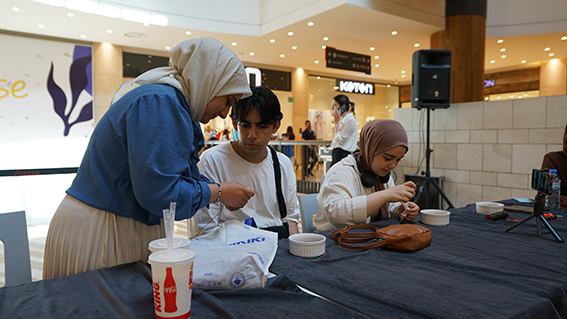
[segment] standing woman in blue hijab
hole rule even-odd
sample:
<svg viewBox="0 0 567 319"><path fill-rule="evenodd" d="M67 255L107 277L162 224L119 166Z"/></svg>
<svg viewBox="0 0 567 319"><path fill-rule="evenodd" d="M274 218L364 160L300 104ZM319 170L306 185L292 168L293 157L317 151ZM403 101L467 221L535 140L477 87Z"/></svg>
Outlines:
<svg viewBox="0 0 567 319"><path fill-rule="evenodd" d="M251 95L244 67L234 52L213 38L200 38L183 41L171 50L169 66L153 69L141 75L132 82L126 83L118 90L110 107L96 126L74 181L51 221L46 241L43 274L43 279L73 274L140 260L146 261L149 255L148 242L166 236L161 222L164 208L169 208L170 202L177 202L175 220L190 219L197 210L217 201L231 207L243 207L254 193L252 189L235 182L215 183L199 173L197 165L199 152L205 143L199 122L205 124L215 117L226 118L230 108L240 99Z"/></svg>

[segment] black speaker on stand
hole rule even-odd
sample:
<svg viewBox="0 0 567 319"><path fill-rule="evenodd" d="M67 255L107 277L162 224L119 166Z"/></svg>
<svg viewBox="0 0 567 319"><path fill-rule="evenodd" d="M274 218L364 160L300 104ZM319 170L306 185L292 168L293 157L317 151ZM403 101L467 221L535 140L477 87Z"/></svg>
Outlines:
<svg viewBox="0 0 567 319"><path fill-rule="evenodd" d="M429 49L431 50L419 50L413 53L412 59L411 106L420 110L423 108L427 108L426 149L426 167L423 176L423 182L420 187L415 198L415 202L418 203L422 195L425 194L425 208L429 208L429 204L430 184L432 184L447 203L450 209L454 207L443 191L431 176L430 169L430 158L433 151L430 147L430 111L439 108L448 108L450 104L451 62L451 51L445 50Z"/></svg>

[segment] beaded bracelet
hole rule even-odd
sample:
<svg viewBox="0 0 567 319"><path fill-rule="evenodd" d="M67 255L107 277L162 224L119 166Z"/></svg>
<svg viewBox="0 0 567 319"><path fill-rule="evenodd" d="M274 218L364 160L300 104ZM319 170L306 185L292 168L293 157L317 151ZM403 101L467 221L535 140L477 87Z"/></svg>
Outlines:
<svg viewBox="0 0 567 319"><path fill-rule="evenodd" d="M220 202L221 194L221 185L219 183L215 183L217 186L218 184L218 195L216 201L213 203L217 203Z"/></svg>

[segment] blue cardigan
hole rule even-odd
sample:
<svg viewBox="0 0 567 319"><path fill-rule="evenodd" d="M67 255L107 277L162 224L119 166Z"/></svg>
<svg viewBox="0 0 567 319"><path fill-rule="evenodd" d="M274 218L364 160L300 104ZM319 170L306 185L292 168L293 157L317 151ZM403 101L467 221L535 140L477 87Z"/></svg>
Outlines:
<svg viewBox="0 0 567 319"><path fill-rule="evenodd" d="M120 216L129 217L148 225L159 224L163 214L162 210L169 207L169 203L174 200L177 204L176 220L187 219L194 215L197 210L207 205L210 199L209 179L199 173L197 164L199 160L198 153L205 143L199 123L191 120L189 112L189 106L182 93L170 86L162 84L147 84L132 90L111 106L95 127L81 164L71 187L67 190L68 194L88 205Z"/></svg>

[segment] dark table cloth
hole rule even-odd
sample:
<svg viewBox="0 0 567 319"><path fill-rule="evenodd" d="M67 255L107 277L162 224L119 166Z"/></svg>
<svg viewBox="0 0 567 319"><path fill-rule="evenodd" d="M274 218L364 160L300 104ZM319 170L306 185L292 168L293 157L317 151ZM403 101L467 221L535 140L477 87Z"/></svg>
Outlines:
<svg viewBox="0 0 567 319"><path fill-rule="evenodd" d="M11 286L0 288L0 318L94 318L98 319L119 318L155 318L150 267L145 262L137 262L80 274ZM191 311L191 318L321 318L368 318L368 317L326 300L306 294L284 276L278 276L269 280L266 287L242 290L206 291L194 289Z"/></svg>
<svg viewBox="0 0 567 319"><path fill-rule="evenodd" d="M374 318L567 318L567 243L557 243L542 224L542 237L538 237L535 218L509 232L504 231L517 222L504 220L489 221L475 211L475 204L463 208L451 209L450 225L440 227L423 225L418 217L415 223L430 228L432 233L431 245L417 252L405 252L383 249L356 251L344 249L328 237L329 231L321 233L327 236L326 253L319 257L310 259L296 257L290 254L288 240L280 240L276 257L270 269L273 273L285 275L295 283L346 307ZM553 228L563 239L567 239L567 221L563 218L549 221ZM524 219L528 214L510 213L510 219ZM380 228L396 222L392 220L372 224ZM511 200L501 202L508 205L519 204ZM555 212L567 216L567 211L560 210Z"/></svg>

